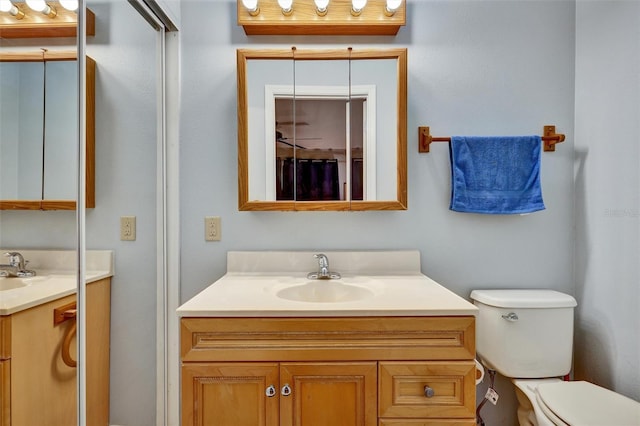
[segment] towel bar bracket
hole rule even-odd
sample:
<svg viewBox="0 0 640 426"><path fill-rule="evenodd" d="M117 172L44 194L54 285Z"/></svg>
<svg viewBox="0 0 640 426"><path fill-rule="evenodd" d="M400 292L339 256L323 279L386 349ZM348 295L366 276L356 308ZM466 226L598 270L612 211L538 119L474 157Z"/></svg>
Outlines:
<svg viewBox="0 0 640 426"><path fill-rule="evenodd" d="M418 139L418 148L420 153L426 153L430 152L430 145L432 141L432 136L430 135L430 131L428 126L420 126L418 129L419 138Z"/></svg>
<svg viewBox="0 0 640 426"><path fill-rule="evenodd" d="M420 153L430 153L430 144L433 142L450 142L452 137L435 137L430 134L430 126L418 126L418 149ZM541 138L544 143L544 151L555 151L555 145L564 141L565 139L565 135L556 133L556 125L545 125L543 129L543 135Z"/></svg>
<svg viewBox="0 0 640 426"><path fill-rule="evenodd" d="M418 129L419 135L419 139L418 148L420 153L426 153L430 152L430 144L433 142L450 142L451 138L449 137L434 137L430 135L430 130L429 126L420 126Z"/></svg>
<svg viewBox="0 0 640 426"><path fill-rule="evenodd" d="M563 134L556 134L556 130L555 125L545 125L544 128L543 138L544 144L544 151L555 151L555 145L564 141L566 136Z"/></svg>

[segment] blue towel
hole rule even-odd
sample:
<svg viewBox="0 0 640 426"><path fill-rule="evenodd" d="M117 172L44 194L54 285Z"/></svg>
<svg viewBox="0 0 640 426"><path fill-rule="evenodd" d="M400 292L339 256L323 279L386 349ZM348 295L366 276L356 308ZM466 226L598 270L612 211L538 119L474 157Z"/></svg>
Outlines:
<svg viewBox="0 0 640 426"><path fill-rule="evenodd" d="M491 214L516 214L533 212L545 209L542 197L540 181L540 160L541 140L540 136L516 136L474 137L452 136L450 146L450 155L452 170L452 193L450 207L452 211Z"/></svg>

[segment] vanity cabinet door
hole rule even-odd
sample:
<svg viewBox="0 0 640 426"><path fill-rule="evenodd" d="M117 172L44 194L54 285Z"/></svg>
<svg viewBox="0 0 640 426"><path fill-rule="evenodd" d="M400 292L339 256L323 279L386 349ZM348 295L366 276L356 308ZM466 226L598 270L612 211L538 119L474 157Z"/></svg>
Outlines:
<svg viewBox="0 0 640 426"><path fill-rule="evenodd" d="M196 363L182 365L182 425L206 426L278 426L279 399L278 374L278 363Z"/></svg>
<svg viewBox="0 0 640 426"><path fill-rule="evenodd" d="M336 426L375 426L377 422L377 362L331 363L310 363L282 363L280 368L281 404L281 426Z"/></svg>

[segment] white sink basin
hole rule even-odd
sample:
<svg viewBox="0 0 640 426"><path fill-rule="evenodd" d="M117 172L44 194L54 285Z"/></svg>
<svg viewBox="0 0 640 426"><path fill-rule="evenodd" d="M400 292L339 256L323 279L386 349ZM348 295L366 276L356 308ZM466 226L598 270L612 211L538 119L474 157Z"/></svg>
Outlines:
<svg viewBox="0 0 640 426"><path fill-rule="evenodd" d="M73 278L73 276L59 275L36 275L32 277L0 277L0 291L4 291L18 289L35 284L44 282L50 280L54 279L67 278Z"/></svg>
<svg viewBox="0 0 640 426"><path fill-rule="evenodd" d="M366 299L371 297L375 294L370 289L358 286L343 283L339 281L323 280L314 280L301 285L296 285L281 290L276 293L277 297L284 299L301 302L322 303L335 303L356 301Z"/></svg>

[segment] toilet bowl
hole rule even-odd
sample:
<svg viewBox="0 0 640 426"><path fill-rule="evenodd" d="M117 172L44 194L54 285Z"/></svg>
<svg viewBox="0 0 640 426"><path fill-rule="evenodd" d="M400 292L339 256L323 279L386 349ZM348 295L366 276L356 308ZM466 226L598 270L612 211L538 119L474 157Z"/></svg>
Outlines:
<svg viewBox="0 0 640 426"><path fill-rule="evenodd" d="M573 310L577 303L573 297L553 290L474 290L470 295L479 310L477 318L477 355L485 366L511 379L515 386L518 403L518 422L522 426L640 426L640 403L617 393L585 381L564 381L558 378L567 375L571 368L573 329Z"/></svg>

